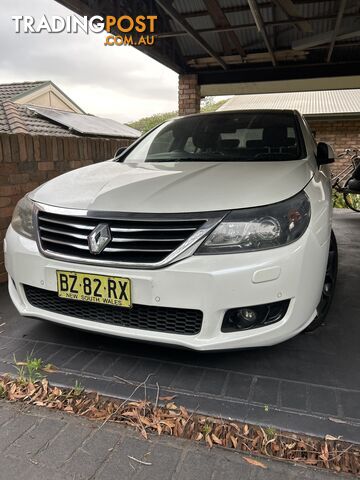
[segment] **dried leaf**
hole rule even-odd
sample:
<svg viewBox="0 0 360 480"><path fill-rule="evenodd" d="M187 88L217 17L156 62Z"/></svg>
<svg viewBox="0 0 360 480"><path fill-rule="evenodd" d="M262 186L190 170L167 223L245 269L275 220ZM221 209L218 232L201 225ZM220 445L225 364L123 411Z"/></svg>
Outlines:
<svg viewBox="0 0 360 480"><path fill-rule="evenodd" d="M213 443L209 435L206 435L205 439L208 444L209 444L210 448L213 446Z"/></svg>
<svg viewBox="0 0 360 480"><path fill-rule="evenodd" d="M245 424L243 428L243 435L246 436L247 436L249 432L249 428L247 424Z"/></svg>
<svg viewBox="0 0 360 480"><path fill-rule="evenodd" d="M164 424L165 425L171 429L173 429L175 426L175 422L170 420L162 420L161 419L160 424Z"/></svg>
<svg viewBox="0 0 360 480"><path fill-rule="evenodd" d="M215 444L222 445L222 440L221 440L213 433L212 432L211 437L212 440Z"/></svg>
<svg viewBox="0 0 360 480"><path fill-rule="evenodd" d="M196 441L200 441L203 437L203 435L200 431L195 438Z"/></svg>
<svg viewBox="0 0 360 480"><path fill-rule="evenodd" d="M341 436L336 437L329 434L327 434L327 436L326 434L324 438L326 442L327 441L333 441L340 440L341 438Z"/></svg>
<svg viewBox="0 0 360 480"><path fill-rule="evenodd" d="M146 417L140 416L140 419L143 424L147 426L152 426L153 422L152 424L151 420Z"/></svg>
<svg viewBox="0 0 360 480"><path fill-rule="evenodd" d="M53 373L57 372L57 368L53 365L49 363L50 364L48 364L43 368L42 369L44 372L49 373Z"/></svg>
<svg viewBox="0 0 360 480"><path fill-rule="evenodd" d="M166 408L170 410L177 410L177 407L175 403L171 402L166 404Z"/></svg>
<svg viewBox="0 0 360 480"><path fill-rule="evenodd" d="M248 463L255 466L260 467L264 469L268 468L264 464L257 460L251 457L247 457L243 456L243 459Z"/></svg>
<svg viewBox="0 0 360 480"><path fill-rule="evenodd" d="M187 419L189 418L189 414L185 408L181 406L180 407L180 411L184 418Z"/></svg>
<svg viewBox="0 0 360 480"><path fill-rule="evenodd" d="M61 389L57 388L59 387L54 387L52 391L52 394L56 396L58 396L62 395L62 393Z"/></svg>
<svg viewBox="0 0 360 480"><path fill-rule="evenodd" d="M176 398L176 395L172 395L174 396L160 396L159 399L161 401L167 402L171 401Z"/></svg>
<svg viewBox="0 0 360 480"><path fill-rule="evenodd" d="M238 440L237 438L231 435L230 438L234 448L236 449L237 448Z"/></svg>

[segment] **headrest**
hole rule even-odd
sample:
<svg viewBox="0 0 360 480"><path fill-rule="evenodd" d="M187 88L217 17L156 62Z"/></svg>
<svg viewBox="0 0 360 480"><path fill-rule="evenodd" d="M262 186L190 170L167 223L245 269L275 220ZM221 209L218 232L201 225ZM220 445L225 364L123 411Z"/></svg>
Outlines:
<svg viewBox="0 0 360 480"><path fill-rule="evenodd" d="M193 142L196 147L202 149L202 150L209 149L215 149L219 134L214 134L214 132L208 131L200 130L193 133Z"/></svg>
<svg viewBox="0 0 360 480"><path fill-rule="evenodd" d="M269 146L274 146L278 147L283 146L290 146L295 144L295 139L291 138L288 138L287 131L287 126L271 126L273 127L268 127L263 130L263 144Z"/></svg>
<svg viewBox="0 0 360 480"><path fill-rule="evenodd" d="M230 150L234 149L238 147L240 142L238 139L222 139L218 141L218 148L221 150Z"/></svg>
<svg viewBox="0 0 360 480"><path fill-rule="evenodd" d="M249 148L260 148L264 147L264 142L261 140L248 140L246 143L246 147Z"/></svg>

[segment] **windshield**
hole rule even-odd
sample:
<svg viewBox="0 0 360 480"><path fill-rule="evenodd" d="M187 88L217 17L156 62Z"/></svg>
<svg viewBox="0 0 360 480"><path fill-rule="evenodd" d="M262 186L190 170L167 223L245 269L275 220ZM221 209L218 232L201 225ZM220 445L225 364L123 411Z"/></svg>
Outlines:
<svg viewBox="0 0 360 480"><path fill-rule="evenodd" d="M141 140L125 157L125 163L156 162L200 161L278 161L297 160L305 157L305 148L298 120L292 112L268 112L249 111L198 115L176 119L161 125Z"/></svg>

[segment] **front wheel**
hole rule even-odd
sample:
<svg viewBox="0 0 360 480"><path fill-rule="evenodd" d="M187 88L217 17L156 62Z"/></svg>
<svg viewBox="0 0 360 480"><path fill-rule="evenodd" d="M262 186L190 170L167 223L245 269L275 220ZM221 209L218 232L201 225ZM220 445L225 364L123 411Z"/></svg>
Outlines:
<svg viewBox="0 0 360 480"><path fill-rule="evenodd" d="M334 232L331 230L331 235L329 252L326 273L320 301L317 307L317 315L310 325L305 330L305 332L309 332L313 331L320 326L324 324L326 316L330 308L334 294L338 268L338 252L336 238Z"/></svg>
<svg viewBox="0 0 360 480"><path fill-rule="evenodd" d="M347 207L356 212L360 212L360 192L358 193L353 192L349 191L346 191L343 193L345 204L346 202ZM354 180L350 178L346 183L344 187L345 191L346 190L349 185L349 181Z"/></svg>

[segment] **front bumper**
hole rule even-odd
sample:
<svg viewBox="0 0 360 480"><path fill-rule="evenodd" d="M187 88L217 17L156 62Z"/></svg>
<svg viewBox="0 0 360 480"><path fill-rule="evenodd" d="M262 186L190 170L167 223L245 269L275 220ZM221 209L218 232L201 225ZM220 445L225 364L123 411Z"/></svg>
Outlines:
<svg viewBox="0 0 360 480"><path fill-rule="evenodd" d="M301 238L293 244L273 250L225 255L193 256L159 270L141 270L94 266L65 262L44 257L39 252L36 242L19 235L9 226L5 241L5 264L10 277L9 290L13 302L22 316L35 317L94 332L128 338L176 345L198 350L207 350L269 346L289 339L305 328L315 317L324 279L329 243L320 244L310 227ZM32 306L27 300L23 287L24 284L56 292L56 270L67 270L131 278L132 284L133 304L196 309L203 311L203 323L200 333L192 336L166 333L116 326L53 313ZM224 314L228 309L274 302L290 298L290 305L284 318L275 324L248 330L228 333L220 332Z"/></svg>

